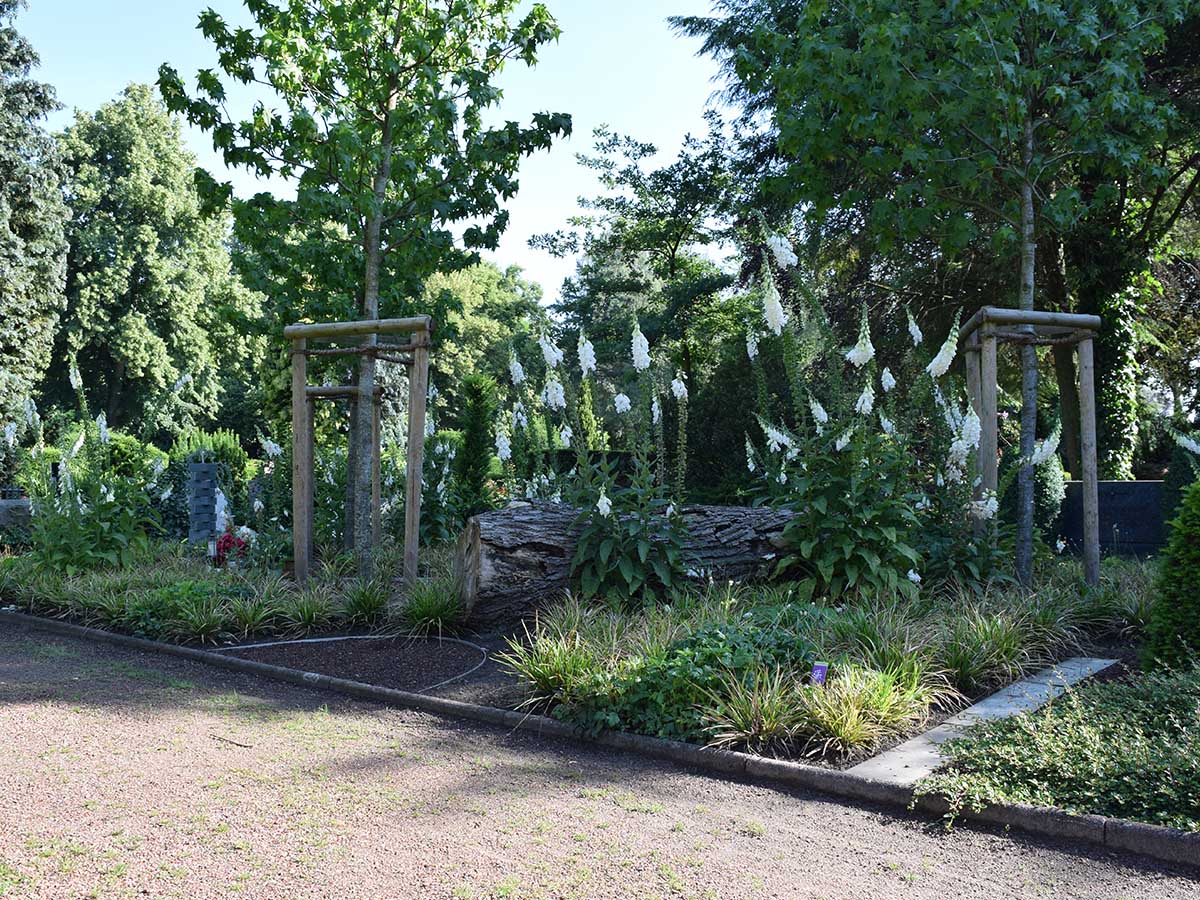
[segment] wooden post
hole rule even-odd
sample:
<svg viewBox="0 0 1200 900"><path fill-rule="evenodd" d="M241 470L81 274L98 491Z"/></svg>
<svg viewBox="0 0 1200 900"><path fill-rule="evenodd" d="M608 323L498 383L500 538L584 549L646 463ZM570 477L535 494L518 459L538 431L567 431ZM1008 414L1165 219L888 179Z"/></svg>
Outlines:
<svg viewBox="0 0 1200 900"><path fill-rule="evenodd" d="M404 578L408 581L415 580L418 574L418 557L420 516L428 379L428 348L429 336L427 331L414 335L416 345L412 351L413 361L409 369L408 441L406 467L405 535L404 551Z"/></svg>
<svg viewBox="0 0 1200 900"><path fill-rule="evenodd" d="M307 551L307 556L310 568L315 555L314 549L315 535L314 525L315 519L315 417L316 399L309 395L306 409L307 423L307 490L306 499L308 528Z"/></svg>
<svg viewBox="0 0 1200 900"><path fill-rule="evenodd" d="M347 458L345 492L343 547L346 551L353 551L355 544L355 505L354 474L356 470L357 449L355 437L357 433L357 421L360 410L356 391L349 399L349 418L350 422L347 449Z"/></svg>
<svg viewBox="0 0 1200 900"><path fill-rule="evenodd" d="M985 325L981 337L980 365L979 369L981 436L979 455L983 491L996 492L998 485L998 429L997 340L990 325Z"/></svg>
<svg viewBox="0 0 1200 900"><path fill-rule="evenodd" d="M377 546L381 539L382 532L381 511L381 422L380 418L381 396L378 391L372 401L372 491L371 495L372 511L372 533L373 541Z"/></svg>
<svg viewBox="0 0 1200 900"><path fill-rule="evenodd" d="M291 358L292 372L292 462L294 577L299 584L307 579L311 560L310 551L312 527L312 424L311 407L305 391L307 378L305 350L307 340L300 338L293 341Z"/></svg>
<svg viewBox="0 0 1200 900"><path fill-rule="evenodd" d="M1083 497L1083 543L1085 579L1088 585L1099 585L1100 571L1098 489L1098 477L1093 338L1087 337L1078 344L1079 368L1080 443Z"/></svg>

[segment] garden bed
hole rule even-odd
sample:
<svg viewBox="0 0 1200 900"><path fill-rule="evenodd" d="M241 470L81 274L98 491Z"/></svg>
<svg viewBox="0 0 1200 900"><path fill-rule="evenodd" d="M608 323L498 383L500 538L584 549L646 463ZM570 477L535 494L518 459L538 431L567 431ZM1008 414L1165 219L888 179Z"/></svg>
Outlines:
<svg viewBox="0 0 1200 900"><path fill-rule="evenodd" d="M271 665L313 672L405 691L425 692L460 681L480 669L487 659L487 650L459 640L402 636L386 637L363 637L327 638L223 648L222 652Z"/></svg>

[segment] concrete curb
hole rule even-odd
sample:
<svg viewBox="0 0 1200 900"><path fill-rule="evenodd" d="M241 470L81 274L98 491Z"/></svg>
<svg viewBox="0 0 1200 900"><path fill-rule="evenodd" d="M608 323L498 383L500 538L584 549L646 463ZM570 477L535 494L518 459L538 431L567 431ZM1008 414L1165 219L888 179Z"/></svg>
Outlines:
<svg viewBox="0 0 1200 900"><path fill-rule="evenodd" d="M7 621L73 637L182 658L241 673L252 674L305 687L316 687L358 698L530 732L540 736L582 741L688 766L719 775L743 775L764 782L793 786L851 799L943 816L949 808L945 800L935 796L914 797L912 788L879 781L845 771L819 767L620 732L588 736L578 728L547 717L450 700L262 663L199 649L168 644L0 609L0 622ZM1056 809L1017 804L995 804L978 811L963 811L961 818L1018 829L1025 832L1139 854L1167 862L1200 867L1200 834L1096 815L1079 815Z"/></svg>

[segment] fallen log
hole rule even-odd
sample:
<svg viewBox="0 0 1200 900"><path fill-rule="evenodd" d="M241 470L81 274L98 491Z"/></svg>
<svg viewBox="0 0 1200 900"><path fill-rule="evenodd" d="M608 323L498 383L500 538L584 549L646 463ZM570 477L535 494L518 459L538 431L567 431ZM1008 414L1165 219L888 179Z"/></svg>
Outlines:
<svg viewBox="0 0 1200 900"><path fill-rule="evenodd" d="M484 631L508 628L563 596L570 584L570 569L579 531L577 508L543 501L522 501L470 518L457 544L454 560L455 581L470 624ZM686 547L692 569L718 578L741 579L764 573L777 552L780 532L795 513L765 508L696 505L683 507L680 512L687 527Z"/></svg>

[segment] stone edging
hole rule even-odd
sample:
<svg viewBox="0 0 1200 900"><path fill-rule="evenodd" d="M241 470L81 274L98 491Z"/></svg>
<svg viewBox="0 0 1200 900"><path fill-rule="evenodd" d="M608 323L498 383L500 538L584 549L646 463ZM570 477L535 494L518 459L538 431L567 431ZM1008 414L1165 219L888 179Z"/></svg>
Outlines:
<svg viewBox="0 0 1200 900"><path fill-rule="evenodd" d="M115 633L0 609L0 619L70 636L179 657L233 671L257 675L302 686L322 688L353 697L532 732L541 736L589 742L724 775L742 775L763 781L795 786L856 800L944 815L949 807L945 800L931 795L914 799L912 789L837 770L723 750L704 749L694 745L620 732L606 732L590 738L574 727L551 718L393 689ZM1056 809L1019 804L995 804L978 811L963 811L962 818L1006 826L1034 834L1060 838L1110 849L1138 853L1167 862L1200 865L1200 834L1097 815L1077 815Z"/></svg>

